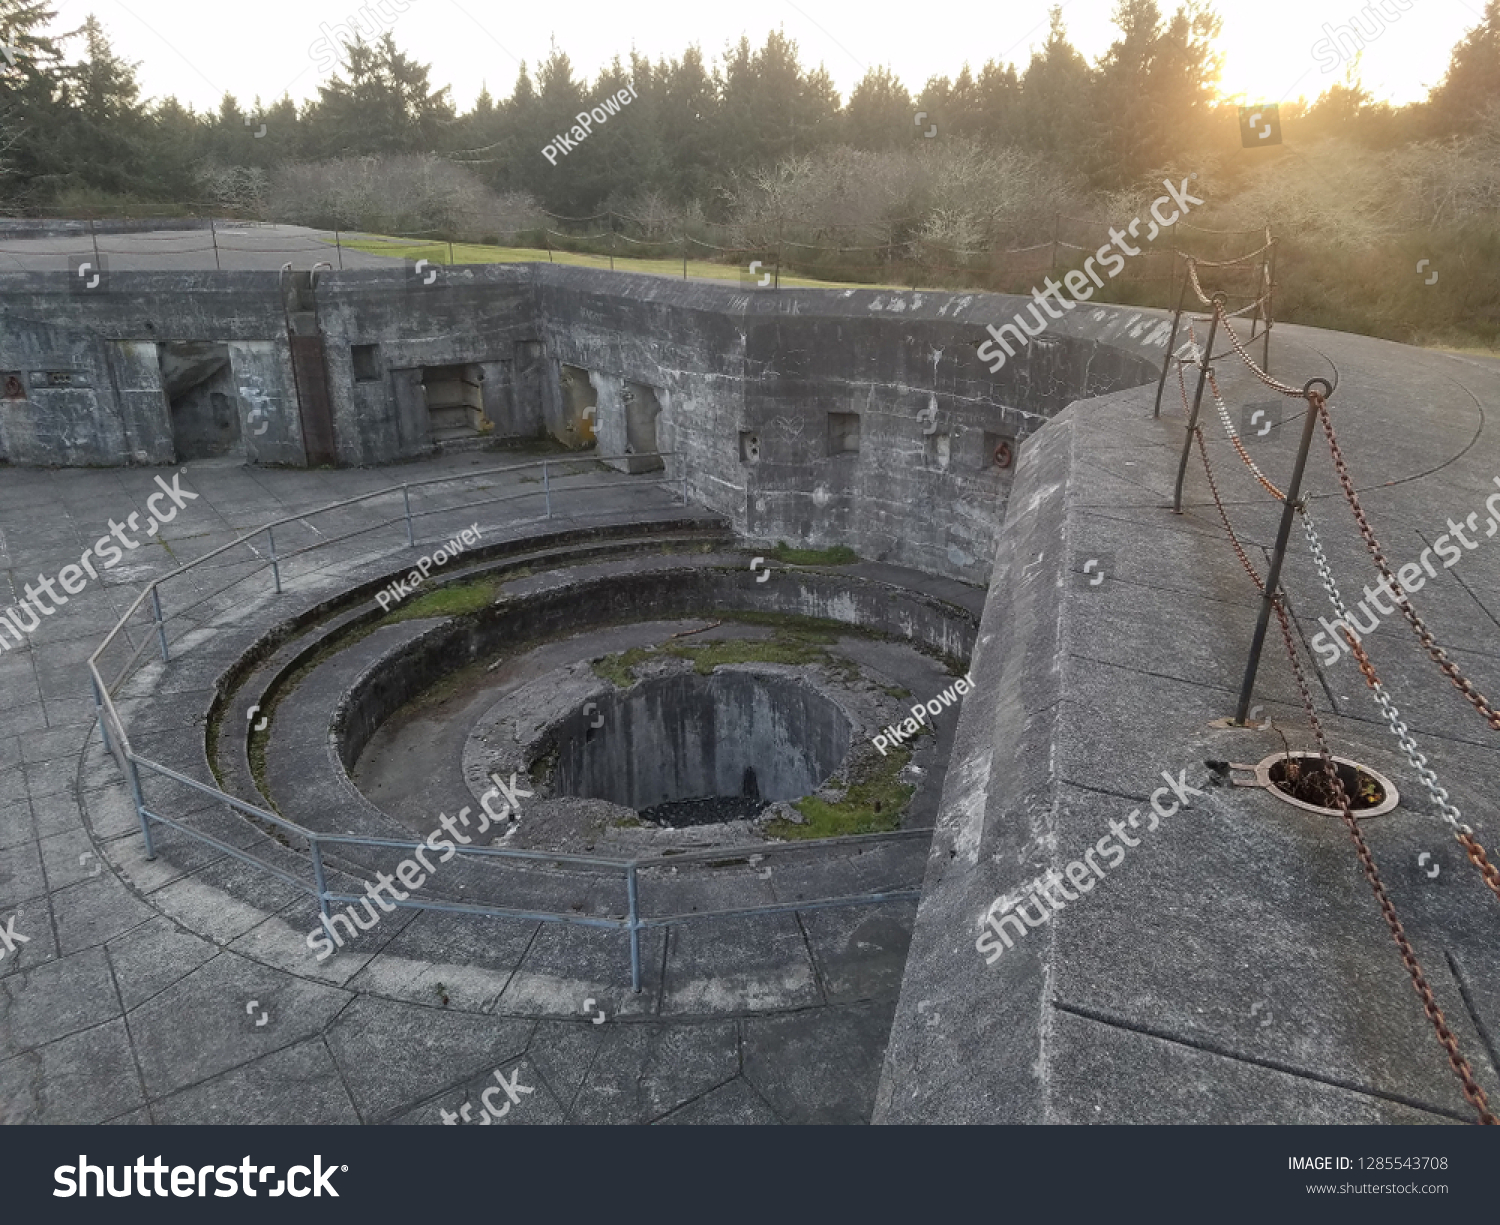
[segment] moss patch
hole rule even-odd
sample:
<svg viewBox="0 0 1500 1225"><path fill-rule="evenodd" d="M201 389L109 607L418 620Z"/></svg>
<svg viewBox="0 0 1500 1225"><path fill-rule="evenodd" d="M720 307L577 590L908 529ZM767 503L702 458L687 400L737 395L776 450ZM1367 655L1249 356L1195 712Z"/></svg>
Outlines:
<svg viewBox="0 0 1500 1225"><path fill-rule="evenodd" d="M406 600L386 614L377 622L376 626L394 624L419 618L460 616L476 612L494 602L499 585L499 580L489 579L444 586Z"/></svg>
<svg viewBox="0 0 1500 1225"><path fill-rule="evenodd" d="M852 781L843 799L833 804L811 796L798 801L794 805L808 820L800 825L783 819L767 823L766 832L776 838L798 840L887 832L897 829L906 807L915 791L914 785L900 782L898 776L911 757L911 752L903 747L877 759L861 771L861 777Z"/></svg>
<svg viewBox="0 0 1500 1225"><path fill-rule="evenodd" d="M801 548L796 548L781 540L770 553L773 557L784 564L809 566L818 565L849 565L857 562L861 559L850 547L840 546L822 550Z"/></svg>
<svg viewBox="0 0 1500 1225"><path fill-rule="evenodd" d="M647 659L664 655L689 660L700 675L708 675L721 665L761 662L800 666L820 664L839 673L849 681L859 677L858 666L851 661L829 653L825 648L837 639L837 634L816 623L815 629L791 628L781 624L769 639L734 639L697 644L671 643L656 649L637 647L592 661L594 674L622 689L635 684L634 668ZM736 620L752 621L751 617L736 616Z"/></svg>

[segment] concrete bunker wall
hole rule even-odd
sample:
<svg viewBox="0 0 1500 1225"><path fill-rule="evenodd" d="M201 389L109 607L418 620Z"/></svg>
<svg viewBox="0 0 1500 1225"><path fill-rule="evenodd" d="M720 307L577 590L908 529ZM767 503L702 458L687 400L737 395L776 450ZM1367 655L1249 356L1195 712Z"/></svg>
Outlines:
<svg viewBox="0 0 1500 1225"><path fill-rule="evenodd" d="M434 281L386 270L283 277L276 273L114 274L102 293L82 293L48 274L5 275L0 319L0 458L23 463L172 463L179 457L156 345L204 341L227 346L231 365L240 451L253 461L307 464L323 446L341 465L372 465L430 454L435 441L457 432L498 439L552 436L574 445L591 431L616 468L636 473L658 465L648 452L671 452L669 475L685 474L691 499L727 515L740 533L755 541L851 546L863 556L971 582L985 582L1021 442L1068 403L1151 380L1169 329L1161 318L1116 308L1076 308L992 372L975 351L1026 302L996 295L864 290L746 291L737 287L552 265L492 265L437 269ZM424 389L439 368L462 368L479 389L453 421L436 421ZM25 381L26 399L5 399L8 371ZM313 400L320 435L310 448L302 430ZM317 346L317 362L292 360L294 344ZM38 370L46 385L31 398Z"/></svg>
<svg viewBox="0 0 1500 1225"><path fill-rule="evenodd" d="M668 470L687 473L690 498L729 516L738 532L757 541L852 546L860 555L972 582L986 581L1020 443L1071 401L1147 382L1156 376L1169 325L1158 317L1109 307L1074 311L992 373L976 351L989 337L984 325L1008 321L1025 300L991 295L865 291L749 292L660 278L555 267L537 279L538 322L557 364L586 370L597 395L596 425L601 451L620 453L632 442L626 391L644 387L652 394L657 447L677 454Z"/></svg>
<svg viewBox="0 0 1500 1225"><path fill-rule="evenodd" d="M306 461L290 361L285 312L276 273L129 273L115 272L95 291L77 290L63 274L28 273L0 275L0 461L40 465L174 464L179 458L173 427L168 377L163 376L162 346L223 345L229 364L213 389L229 401L221 431L238 437L230 447L253 462L303 465ZM4 394L12 379L20 385L21 397Z"/></svg>
<svg viewBox="0 0 1500 1225"><path fill-rule="evenodd" d="M538 376L540 344L534 320L532 280L526 268L484 266L432 269L439 275L430 285L405 273L369 272L325 275L316 289L318 324L325 339L338 459L344 465L380 464L429 454L434 439L432 413L423 394L424 372L442 367L477 367L480 408L489 428L484 431L493 440L539 437L543 427L542 381Z"/></svg>

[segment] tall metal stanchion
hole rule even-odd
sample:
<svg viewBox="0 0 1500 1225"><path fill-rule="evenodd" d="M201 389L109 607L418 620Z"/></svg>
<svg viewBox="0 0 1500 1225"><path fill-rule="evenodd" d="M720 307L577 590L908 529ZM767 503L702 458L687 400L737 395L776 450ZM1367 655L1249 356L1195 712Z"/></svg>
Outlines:
<svg viewBox="0 0 1500 1225"><path fill-rule="evenodd" d="M637 873L637 866L633 863L627 867L627 888L629 915L628 917L632 972L632 991L638 994L641 990L640 924Z"/></svg>
<svg viewBox="0 0 1500 1225"><path fill-rule="evenodd" d="M1217 292L1212 299L1214 310L1206 344L1202 353L1197 386L1186 429L1184 443L1175 486L1173 511L1180 514L1184 481L1204 390L1210 365L1217 326L1223 310L1226 295Z"/></svg>
<svg viewBox="0 0 1500 1225"><path fill-rule="evenodd" d="M1332 394L1332 385L1322 378L1315 378L1306 383L1303 393L1307 400L1307 411L1300 445L1291 481L1286 491L1282 516L1271 564L1265 583L1264 592L1234 722L1242 726L1246 723L1259 663L1271 615L1274 609L1282 566L1294 519L1301 507L1300 488L1315 428L1327 396ZM1319 383L1326 390L1314 394L1313 389Z"/></svg>
<svg viewBox="0 0 1500 1225"><path fill-rule="evenodd" d="M1274 322L1273 312L1276 252L1278 240L1272 239L1265 294L1266 300L1262 369L1268 374L1270 373L1269 358L1270 335Z"/></svg>
<svg viewBox="0 0 1500 1225"><path fill-rule="evenodd" d="M1159 418L1161 401L1169 369L1175 355L1175 340L1179 330L1181 317L1187 292L1190 286L1190 282L1185 273L1185 278L1174 313L1171 331L1156 396L1153 418ZM1173 270L1175 275L1176 252L1174 250L1174 261Z"/></svg>
<svg viewBox="0 0 1500 1225"><path fill-rule="evenodd" d="M151 590L155 626L157 630L160 650L163 662L168 662L170 658L164 621L158 586L153 584Z"/></svg>

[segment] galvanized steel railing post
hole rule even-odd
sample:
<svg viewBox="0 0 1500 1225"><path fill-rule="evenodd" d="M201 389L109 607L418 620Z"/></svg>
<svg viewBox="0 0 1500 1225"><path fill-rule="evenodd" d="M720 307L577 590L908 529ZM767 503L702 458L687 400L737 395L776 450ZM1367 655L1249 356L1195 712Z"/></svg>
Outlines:
<svg viewBox="0 0 1500 1225"><path fill-rule="evenodd" d="M405 511L405 516L409 547L415 547L408 486L403 484L402 489Z"/></svg>
<svg viewBox="0 0 1500 1225"><path fill-rule="evenodd" d="M155 622L158 633L161 657L164 662L169 661L169 654L159 593L158 585L153 583L151 590L153 603Z"/></svg>
<svg viewBox="0 0 1500 1225"><path fill-rule="evenodd" d="M137 763L132 753L127 748L126 755L132 790L141 826L147 861L155 860L154 846L142 790Z"/></svg>
<svg viewBox="0 0 1500 1225"><path fill-rule="evenodd" d="M327 891L325 872L318 840L314 838L309 840L321 913L326 918L330 917L330 910L327 898Z"/></svg>
<svg viewBox="0 0 1500 1225"><path fill-rule="evenodd" d="M1206 345L1202 352L1198 382L1188 422L1175 487L1173 513L1181 513L1182 494L1184 480L1198 419L1201 402L1211 362L1212 350L1224 298L1224 294L1216 294L1213 299L1214 309Z"/></svg>
<svg viewBox="0 0 1500 1225"><path fill-rule="evenodd" d="M549 469L547 461L542 461L543 475L544 493L546 500L546 516L549 520L552 516L552 508L550 492L550 486Z"/></svg>
<svg viewBox="0 0 1500 1225"><path fill-rule="evenodd" d="M276 595L282 594L282 587L279 569L279 561L276 552L273 527L267 526L267 531L271 564L272 564Z"/></svg>
<svg viewBox="0 0 1500 1225"><path fill-rule="evenodd" d="M1261 655L1276 597L1283 562L1294 518L1300 506L1299 496L1306 463L1320 410L1309 398L1301 441L1291 481L1286 491L1281 520L1272 561L1265 583L1264 592L1235 718L1236 725L1245 725ZM1333 387L1325 380L1315 378L1305 385L1304 394L1310 393L1315 384L1321 384L1325 389L1324 396L1332 394Z"/></svg>
<svg viewBox="0 0 1500 1225"><path fill-rule="evenodd" d="M1175 348L1175 339L1180 326L1180 321L1187 292L1190 286L1190 279L1186 274L1173 319L1172 326L1157 392L1153 417L1159 417L1161 401L1169 368L1173 360ZM1175 271L1175 253L1174 255L1174 273Z"/></svg>
<svg viewBox="0 0 1500 1225"><path fill-rule="evenodd" d="M635 994L641 992L640 929L637 877L637 867L632 863L627 869L627 888L629 908L629 924L631 955L632 989Z"/></svg>
<svg viewBox="0 0 1500 1225"><path fill-rule="evenodd" d="M104 707L103 698L98 680L91 667L90 672L96 715L99 721L103 745L106 752L112 752L111 741L107 726L107 715Z"/></svg>

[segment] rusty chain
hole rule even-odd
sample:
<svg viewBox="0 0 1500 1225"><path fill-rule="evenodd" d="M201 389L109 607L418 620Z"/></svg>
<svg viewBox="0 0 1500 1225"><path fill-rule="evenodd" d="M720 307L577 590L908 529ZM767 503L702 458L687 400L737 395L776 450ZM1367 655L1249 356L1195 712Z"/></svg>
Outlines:
<svg viewBox="0 0 1500 1225"><path fill-rule="evenodd" d="M1449 658L1410 603L1391 568L1363 510L1332 425L1331 418L1319 393L1312 391L1310 399L1320 415L1338 477L1366 545L1398 606L1431 657L1443 673L1485 719L1492 730L1500 731L1500 715L1454 663Z"/></svg>
<svg viewBox="0 0 1500 1225"><path fill-rule="evenodd" d="M1407 756L1409 764L1421 779L1441 817L1470 860L1480 871L1490 889L1500 898L1500 873L1489 861L1484 849L1470 827L1461 821L1461 812L1452 803L1448 792L1440 784L1382 683L1367 652L1349 627L1349 611L1343 600L1309 511L1304 506L1300 511L1312 558L1341 626L1341 633L1385 718L1391 731Z"/></svg>
<svg viewBox="0 0 1500 1225"><path fill-rule="evenodd" d="M1383 882L1373 856L1353 813L1310 693L1281 595L1273 592L1271 600L1305 710L1318 745L1323 768L1364 873L1427 1016L1462 1087L1463 1098L1475 1109L1482 1125L1500 1125L1500 1119L1490 1110L1486 1094L1462 1053L1431 988ZM1264 583L1249 560L1232 527L1213 477L1200 427L1194 430L1216 505L1235 552L1259 590L1265 591ZM1323 412L1322 396L1309 393L1309 411Z"/></svg>

